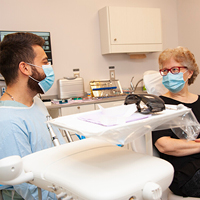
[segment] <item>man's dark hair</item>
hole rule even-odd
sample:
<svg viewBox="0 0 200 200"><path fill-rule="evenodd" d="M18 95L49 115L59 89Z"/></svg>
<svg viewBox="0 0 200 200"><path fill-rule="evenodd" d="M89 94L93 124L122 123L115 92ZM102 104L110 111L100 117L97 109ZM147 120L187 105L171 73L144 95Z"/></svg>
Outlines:
<svg viewBox="0 0 200 200"><path fill-rule="evenodd" d="M44 40L44 39L37 35L30 33L26 32L17 32L19 33L10 34L6 35L3 40L0 44L0 73L2 74L5 79L7 85L12 84L17 80L18 75L19 63L23 61L25 62L32 63L35 57L36 56L32 47L35 45L43 46L45 41Z"/></svg>

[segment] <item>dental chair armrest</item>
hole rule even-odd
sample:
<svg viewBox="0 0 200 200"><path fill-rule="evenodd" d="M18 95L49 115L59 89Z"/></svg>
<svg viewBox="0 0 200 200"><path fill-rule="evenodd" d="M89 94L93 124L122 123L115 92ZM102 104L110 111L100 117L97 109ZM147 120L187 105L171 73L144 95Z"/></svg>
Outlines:
<svg viewBox="0 0 200 200"><path fill-rule="evenodd" d="M0 184L9 185L15 185L19 184L33 180L33 176L34 177L32 172L28 172L26 173L23 168L23 162L21 157L19 156L10 156L0 160Z"/></svg>

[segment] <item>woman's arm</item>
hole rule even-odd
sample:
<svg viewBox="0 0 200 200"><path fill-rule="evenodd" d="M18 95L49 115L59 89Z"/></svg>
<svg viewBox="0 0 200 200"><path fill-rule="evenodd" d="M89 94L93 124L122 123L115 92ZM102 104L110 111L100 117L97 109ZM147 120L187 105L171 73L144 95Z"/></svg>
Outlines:
<svg viewBox="0 0 200 200"><path fill-rule="evenodd" d="M155 144L156 148L162 153L169 155L176 156L185 156L193 154L200 153L200 143L197 139L197 141L188 141L184 139L176 139L169 137L165 136L160 138L155 142Z"/></svg>

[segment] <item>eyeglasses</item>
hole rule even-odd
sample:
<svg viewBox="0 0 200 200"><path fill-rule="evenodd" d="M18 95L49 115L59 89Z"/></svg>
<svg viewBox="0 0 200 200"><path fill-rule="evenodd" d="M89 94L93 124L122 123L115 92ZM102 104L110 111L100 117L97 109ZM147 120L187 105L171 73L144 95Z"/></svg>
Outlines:
<svg viewBox="0 0 200 200"><path fill-rule="evenodd" d="M183 68L187 69L187 67L185 66L175 66L169 69L165 68L164 69L160 69L159 71L162 76L165 76L169 73L167 72L171 72L173 74L178 74L179 73L181 68Z"/></svg>

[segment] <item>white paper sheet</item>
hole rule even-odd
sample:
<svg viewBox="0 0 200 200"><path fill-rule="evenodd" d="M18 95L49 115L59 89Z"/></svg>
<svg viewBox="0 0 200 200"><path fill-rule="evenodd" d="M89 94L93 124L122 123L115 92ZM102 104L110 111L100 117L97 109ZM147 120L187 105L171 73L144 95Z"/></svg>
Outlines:
<svg viewBox="0 0 200 200"><path fill-rule="evenodd" d="M78 119L92 123L97 124L104 126L110 126L121 125L130 122L146 118L150 117L152 115L145 115L137 112L137 108L135 104L131 104L129 105L124 105L108 108L106 108L106 109L99 105L100 111L96 113L87 113L79 117L78 118Z"/></svg>

